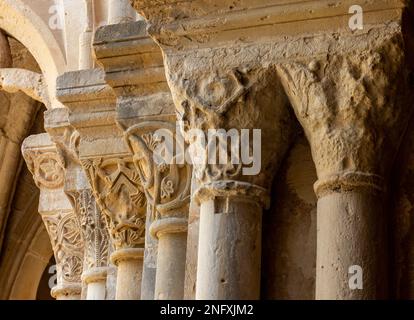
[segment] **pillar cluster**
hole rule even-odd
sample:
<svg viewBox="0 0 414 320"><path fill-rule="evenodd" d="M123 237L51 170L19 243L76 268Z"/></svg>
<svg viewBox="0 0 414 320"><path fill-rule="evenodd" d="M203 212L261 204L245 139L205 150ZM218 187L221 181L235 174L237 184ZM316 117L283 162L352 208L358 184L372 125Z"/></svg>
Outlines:
<svg viewBox="0 0 414 320"><path fill-rule="evenodd" d="M57 79L57 98L66 107L48 110L45 119L46 134L28 137L23 146L23 154L41 192L39 210L50 236L57 264L58 282L52 293L58 299L144 299L184 299L187 279L194 279L195 299L261 299L262 218L271 204L271 187L295 137L297 126L301 126L309 142L318 177L313 187L317 198L316 299L374 299L387 297L387 283L383 280L388 271L382 253L387 246L387 186L399 146L411 114L409 91L413 91L411 67L406 52L410 45L406 39L403 18L407 9L401 4L370 4L370 15L366 16L364 31L352 32L340 16L343 4L333 9L317 1L291 12L284 6L268 0L265 8L257 1L250 5L219 0L207 1L198 0L181 2L140 0L123 1L109 1L109 24L95 31L93 47L97 68L84 56L82 70L65 73ZM356 266L363 270L363 289L353 290L349 284L349 269ZM190 212L199 209L199 229L189 235ZM223 148L223 141L212 139L224 132L224 141L236 141L237 146ZM306 18L309 11L318 16L319 22ZM197 247L196 259L186 249ZM117 279L115 288L109 285L111 275ZM145 20L136 22L136 10ZM321 34L316 28L323 24L325 28ZM91 39L89 26L84 38Z"/></svg>

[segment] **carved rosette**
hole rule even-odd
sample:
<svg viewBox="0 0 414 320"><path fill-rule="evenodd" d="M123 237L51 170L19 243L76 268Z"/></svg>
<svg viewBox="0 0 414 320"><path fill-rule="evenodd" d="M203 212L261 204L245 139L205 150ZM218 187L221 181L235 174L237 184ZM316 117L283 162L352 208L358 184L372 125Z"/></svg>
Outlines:
<svg viewBox="0 0 414 320"><path fill-rule="evenodd" d="M44 188L49 189L58 189L63 187L64 181L64 161L62 157L56 152L36 150L31 150L29 151L23 150L23 155L26 161L26 163L33 176L35 182L38 188L40 189Z"/></svg>
<svg viewBox="0 0 414 320"><path fill-rule="evenodd" d="M88 176L96 201L104 215L109 232L116 249L140 248L144 247L145 239L146 199L144 190L139 176L130 158L105 158L85 159L81 160L82 165Z"/></svg>
<svg viewBox="0 0 414 320"><path fill-rule="evenodd" d="M152 221L162 218L175 216L186 218L188 213L188 206L190 199L191 173L191 167L182 160L177 159L183 155L183 147L177 142L176 129L174 125L168 122L160 121L145 121L128 129L125 133L125 140L130 149L133 154L133 162L138 173L143 186L148 203L152 211Z"/></svg>

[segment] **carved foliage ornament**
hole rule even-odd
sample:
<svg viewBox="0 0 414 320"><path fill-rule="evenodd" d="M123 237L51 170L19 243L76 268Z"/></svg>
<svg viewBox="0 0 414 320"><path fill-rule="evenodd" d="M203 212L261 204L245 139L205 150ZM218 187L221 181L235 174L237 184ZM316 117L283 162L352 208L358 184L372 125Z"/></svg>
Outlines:
<svg viewBox="0 0 414 320"><path fill-rule="evenodd" d="M204 158L206 161L193 161L195 175L201 182L206 183L219 180L237 179L242 170L242 164L232 162L230 153L226 164L208 163L206 149L211 150L210 141L206 140L208 130L213 129L236 128L254 128L253 121L248 118L252 115L243 106L245 103L245 97L252 88L260 76L260 72L250 71L233 70L228 72L218 71L207 77L201 77L199 81L189 81L184 74L178 75L175 82L177 90L172 91L175 96L176 100L181 101L178 111L178 121L183 124L181 129L187 143L191 144L190 151L191 157ZM201 130L206 134L202 138L204 141L197 147L200 137L194 134L192 129ZM244 109L244 117L239 114L232 115L232 113ZM219 153L219 143L217 143L215 148L217 153Z"/></svg>
<svg viewBox="0 0 414 320"><path fill-rule="evenodd" d="M81 161L82 165L86 171L94 193L96 201L105 215L107 225L116 248L130 248L143 247L145 240L146 199L143 188L138 173L137 173L131 160L127 158L96 158Z"/></svg>
<svg viewBox="0 0 414 320"><path fill-rule="evenodd" d="M125 136L125 140L131 151L134 155L133 162L143 184L147 199L152 209L152 221L167 215L182 215L188 211L183 209L190 201L191 167L187 164L180 164L177 158L183 155L183 150L179 150L181 145L176 141L176 127L170 123L161 121L147 121L127 129Z"/></svg>
<svg viewBox="0 0 414 320"><path fill-rule="evenodd" d="M395 36L382 43L380 47L373 48L368 51L354 52L342 55L336 55L328 59L316 60L307 63L295 62L281 64L278 69L282 82L298 118L304 129L311 144L319 179L335 179L334 175L358 172L385 175L386 169L393 159L395 152L406 126L411 111L406 108L410 105L406 102L409 91L409 71L404 62L404 53L401 36Z"/></svg>
<svg viewBox="0 0 414 320"><path fill-rule="evenodd" d="M231 180L248 182L268 188L272 179L271 174L276 171L287 149L292 138L293 121L288 108L288 101L278 78L275 65L260 68L252 67L223 69L218 66L212 70L196 69L189 60L190 68L180 68L185 63L174 60L170 68L178 73L167 73L177 107L178 118L182 125L183 134L187 143L193 146L196 138L193 133L197 130L204 132L204 139L213 130L226 132L220 135L222 141L237 140L234 144L217 143L209 138L201 146L198 152L203 153L207 148L209 161L211 158L210 150L216 148L216 154L220 153L227 154L227 162L208 161L203 164L199 162L194 167L194 171L201 184L211 183L216 181ZM252 166L251 162L260 163L262 169L256 174L249 175L244 173L246 167ZM243 132L248 132L248 137L242 145ZM255 151L257 144L261 146L260 157ZM260 137L255 140L254 131L260 132ZM234 161L233 152L238 156L238 161ZM247 155L243 161L241 154ZM213 64L209 57L205 59ZM252 158L256 159L249 163Z"/></svg>
<svg viewBox="0 0 414 320"><path fill-rule="evenodd" d="M96 204L96 202L91 190L83 190L69 195L73 200L74 206L79 218L82 235L84 240L85 252L84 263L86 268L89 269L96 267L107 267L109 238L104 218Z"/></svg>
<svg viewBox="0 0 414 320"><path fill-rule="evenodd" d="M43 215L43 220L49 235L56 260L58 275L58 280L62 283L66 282L69 283L80 282L83 269L83 240L80 231L79 219L73 211L62 211L55 214L47 215Z"/></svg>

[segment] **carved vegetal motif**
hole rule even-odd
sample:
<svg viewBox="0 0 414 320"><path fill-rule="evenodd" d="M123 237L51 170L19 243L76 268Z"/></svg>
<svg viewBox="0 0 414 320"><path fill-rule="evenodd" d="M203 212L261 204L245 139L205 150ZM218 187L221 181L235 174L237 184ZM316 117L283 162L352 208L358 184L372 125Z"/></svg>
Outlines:
<svg viewBox="0 0 414 320"><path fill-rule="evenodd" d="M201 161L193 161L195 177L203 182L208 182L220 180L227 180L235 178L240 175L242 168L242 163L232 163L230 153L227 157L227 163L209 163L208 160L207 150L211 150L210 141L206 141L198 147L197 146L200 141L198 136L193 134L192 128L202 130L207 138L207 132L211 129L240 128L240 124L236 119L241 116L231 117L232 111L238 109L244 102L244 97L250 89L256 75L251 75L250 81L248 75L238 71L225 73L227 72L216 72L212 76L200 78L200 81L188 81L184 75L176 84L180 89L175 91L176 95L181 102L181 108L178 108L178 116L179 120L183 125L182 131L187 142L191 144L190 153L193 159L204 159ZM217 153L219 145L218 143L215 148ZM247 121L245 125L251 126Z"/></svg>
<svg viewBox="0 0 414 320"><path fill-rule="evenodd" d="M156 121L147 121L129 128L125 134L125 139L131 151L134 155L133 162L142 182L148 202L152 209L152 221L164 215L181 215L187 211L182 209L189 201L191 177L191 168L186 164L177 164L177 157L183 154L178 152L174 153L174 148L179 145L176 143L175 126L168 122Z"/></svg>
<svg viewBox="0 0 414 320"><path fill-rule="evenodd" d="M379 47L366 51L337 55L324 60L316 60L309 63L297 62L282 64L277 68L283 84L299 120L304 128L312 147L313 154L319 178L325 180L331 180L334 185L338 175L348 175L347 179L351 186L356 178L348 173L364 173L364 177L359 174L358 180L363 179L368 184L378 184L372 180L380 179L375 175L385 176L388 165L392 162L395 148L399 143L406 126L410 111L403 108L408 105L403 100L407 98L409 78L408 70L404 67L404 59L401 38L393 37ZM381 150L387 150L387 154L383 154Z"/></svg>
<svg viewBox="0 0 414 320"><path fill-rule="evenodd" d="M94 193L95 198L102 211L105 215L106 222L113 240L117 249L122 248L128 248L143 247L145 239L146 200L142 184L139 176L135 169L131 160L127 158L117 158L109 159L97 158L90 160L82 160L82 165L86 171Z"/></svg>
<svg viewBox="0 0 414 320"><path fill-rule="evenodd" d="M274 66L263 68L236 68L227 70L219 68L211 70L196 70L189 59L190 67L185 68L183 63L174 58L170 68L177 73L167 73L177 109L179 122L182 122L182 130L186 141L191 147L195 146L190 155L193 160L195 176L201 185L223 181L243 181L269 188L271 179L269 175L273 174L272 168L277 168L292 138L292 118L288 108L288 101L279 80ZM197 147L198 136L193 134L197 130L204 133L205 143ZM227 161L219 161L211 158L211 150L218 154L223 153ZM247 168L253 167L255 163L261 163L261 168L252 171L251 177L245 173ZM215 138L210 139L210 135L214 129L217 133ZM255 133L260 132L260 138L255 139ZM204 161L194 161L194 158L203 159ZM261 147L258 155L255 151L259 149L255 146ZM233 161L236 154L238 161Z"/></svg>
<svg viewBox="0 0 414 320"><path fill-rule="evenodd" d="M107 267L109 238L104 218L96 204L96 202L91 190L80 190L82 191L71 193L70 195L79 219L85 248L85 257L84 261L86 269L90 269L96 267Z"/></svg>
<svg viewBox="0 0 414 320"><path fill-rule="evenodd" d="M32 172L34 180L36 184L39 188L55 189L62 188L64 181L64 164L62 157L55 152L49 152L31 151L29 152L25 152L24 156L29 169Z"/></svg>
<svg viewBox="0 0 414 320"><path fill-rule="evenodd" d="M43 215L43 220L49 235L56 261L57 266L58 276L61 280L60 283L65 282L80 282L83 269L83 240L80 231L79 219L73 211L62 211L55 214Z"/></svg>

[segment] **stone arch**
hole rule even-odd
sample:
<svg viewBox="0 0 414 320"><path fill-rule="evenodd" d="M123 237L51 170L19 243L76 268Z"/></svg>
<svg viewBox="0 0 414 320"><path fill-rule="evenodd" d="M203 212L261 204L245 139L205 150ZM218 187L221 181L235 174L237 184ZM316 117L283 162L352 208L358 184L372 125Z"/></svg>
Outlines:
<svg viewBox="0 0 414 320"><path fill-rule="evenodd" d="M0 265L1 274L0 275L0 299L36 299L37 291L41 277L53 254L48 234L45 228L42 220L38 212L38 206L39 192L33 183L31 175L27 169L24 168L19 178L20 183L18 184L12 208L12 213L8 222L6 237L3 244Z"/></svg>
<svg viewBox="0 0 414 320"><path fill-rule="evenodd" d="M45 269L48 265L53 253L48 235L42 222L38 227L28 248L25 252L18 267L17 273L12 287L8 299L15 300L35 300L36 298L40 281Z"/></svg>
<svg viewBox="0 0 414 320"><path fill-rule="evenodd" d="M0 11L2 14L0 18L0 29L2 29L22 43L30 52L34 57L39 65L48 87L49 95L51 99L51 105L54 107L60 107L61 105L55 98L56 78L65 71L66 61L63 53L60 48L58 43L48 25L27 5L20 0L0 0Z"/></svg>

